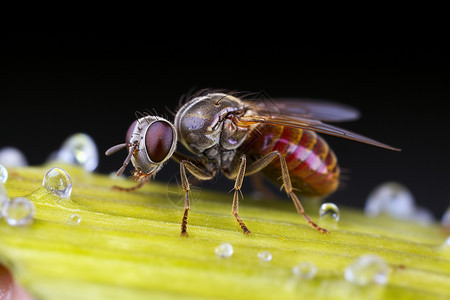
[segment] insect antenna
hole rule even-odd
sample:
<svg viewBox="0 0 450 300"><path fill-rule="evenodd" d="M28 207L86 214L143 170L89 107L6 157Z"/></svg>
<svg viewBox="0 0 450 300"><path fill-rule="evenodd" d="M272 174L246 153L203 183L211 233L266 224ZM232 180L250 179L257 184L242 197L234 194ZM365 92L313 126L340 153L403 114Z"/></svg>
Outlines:
<svg viewBox="0 0 450 300"><path fill-rule="evenodd" d="M105 152L105 155L109 156L126 147L127 145L127 143L121 143L123 144L119 144L111 147Z"/></svg>

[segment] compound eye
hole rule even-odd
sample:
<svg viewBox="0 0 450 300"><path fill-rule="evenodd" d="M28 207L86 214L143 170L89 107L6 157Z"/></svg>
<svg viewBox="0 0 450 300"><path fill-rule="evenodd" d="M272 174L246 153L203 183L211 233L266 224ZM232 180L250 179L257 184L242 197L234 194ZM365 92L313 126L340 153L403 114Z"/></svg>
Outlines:
<svg viewBox="0 0 450 300"><path fill-rule="evenodd" d="M160 162L164 160L169 154L173 144L174 140L173 131L171 126L167 122L161 121L157 121L152 123L148 129L146 134L145 141L147 152L150 158L154 162Z"/></svg>
<svg viewBox="0 0 450 300"><path fill-rule="evenodd" d="M126 140L125 138L126 143L130 143L130 141L132 137L133 132L137 123L137 120L135 120L130 126L127 131L126 136Z"/></svg>

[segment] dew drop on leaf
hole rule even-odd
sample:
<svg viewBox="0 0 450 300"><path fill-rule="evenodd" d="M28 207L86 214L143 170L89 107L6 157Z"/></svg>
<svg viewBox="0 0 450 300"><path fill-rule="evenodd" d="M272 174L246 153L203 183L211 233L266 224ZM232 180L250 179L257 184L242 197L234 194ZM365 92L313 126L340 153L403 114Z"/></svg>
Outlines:
<svg viewBox="0 0 450 300"><path fill-rule="evenodd" d="M358 258L355 262L348 266L345 270L345 279L350 282L360 285L367 285L373 283L383 285L387 283L389 275L390 269L387 263L381 258L375 255L365 255Z"/></svg>
<svg viewBox="0 0 450 300"><path fill-rule="evenodd" d="M82 133L76 133L66 139L61 147L57 152L54 159L55 160L63 162L70 164L79 165L83 167L86 171L91 172L95 170L98 165L99 160L97 147L93 139L89 135Z"/></svg>
<svg viewBox="0 0 450 300"><path fill-rule="evenodd" d="M395 182L387 182L382 184L373 190L368 197L364 208L365 214L372 217L385 214L395 218L411 220L424 224L430 223L434 221L434 216L428 209L416 205L413 195L409 189L402 184Z"/></svg>
<svg viewBox="0 0 450 300"><path fill-rule="evenodd" d="M448 237L447 238L444 243L445 246L449 247L450 250L450 236Z"/></svg>
<svg viewBox="0 0 450 300"><path fill-rule="evenodd" d="M338 222L340 218L340 214L339 209L334 203L324 203L320 206L319 213L320 218L329 218L331 217L334 221Z"/></svg>
<svg viewBox="0 0 450 300"><path fill-rule="evenodd" d="M215 248L215 252L218 257L225 258L230 258L233 253L233 248L231 244L227 243L223 243L221 244Z"/></svg>
<svg viewBox="0 0 450 300"><path fill-rule="evenodd" d="M304 279L313 279L315 276L317 272L317 268L313 263L306 261L301 263L300 263L293 267L292 269L292 273L297 277Z"/></svg>
<svg viewBox="0 0 450 300"><path fill-rule="evenodd" d="M2 214L7 222L10 226L21 226L29 224L32 220L34 215L35 208L33 203L28 199L24 197L13 198L11 201L6 201L3 206L2 210Z"/></svg>
<svg viewBox="0 0 450 300"><path fill-rule="evenodd" d="M262 251L264 252L260 252L258 253L258 257L261 261L265 262L268 262L272 260L272 254L268 251Z"/></svg>
<svg viewBox="0 0 450 300"><path fill-rule="evenodd" d="M443 215L441 221L441 223L444 228L449 228L450 230L450 206Z"/></svg>
<svg viewBox="0 0 450 300"><path fill-rule="evenodd" d="M27 160L24 154L18 149L17 148L8 146L0 149L0 164L9 167L21 167L26 166L28 165Z"/></svg>
<svg viewBox="0 0 450 300"><path fill-rule="evenodd" d="M6 183L8 176L8 172L6 168L2 165L0 165L0 182L5 183Z"/></svg>
<svg viewBox="0 0 450 300"><path fill-rule="evenodd" d="M8 201L9 201L6 190L2 182L0 180L0 219L2 216L2 209L4 204Z"/></svg>
<svg viewBox="0 0 450 300"><path fill-rule="evenodd" d="M68 223L72 225L76 225L80 224L81 220L81 216L79 214L75 213L74 213L68 216Z"/></svg>
<svg viewBox="0 0 450 300"><path fill-rule="evenodd" d="M60 197L65 199L70 197L72 189L72 182L70 177L66 171L60 168L55 167L51 169L45 174L42 185L43 187L48 189L54 194Z"/></svg>
<svg viewBox="0 0 450 300"><path fill-rule="evenodd" d="M412 194L406 186L396 182L387 182L382 184L373 190L367 199L364 210L367 215L372 216L376 216L384 213L399 218L408 218L414 214L415 208L415 202Z"/></svg>

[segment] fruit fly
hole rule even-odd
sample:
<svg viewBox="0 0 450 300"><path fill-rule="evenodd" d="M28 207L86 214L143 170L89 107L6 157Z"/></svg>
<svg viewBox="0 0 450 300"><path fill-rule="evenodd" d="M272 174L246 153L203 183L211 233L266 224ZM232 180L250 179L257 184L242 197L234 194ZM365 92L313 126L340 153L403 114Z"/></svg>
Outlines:
<svg viewBox="0 0 450 300"><path fill-rule="evenodd" d="M303 216L310 226L322 233L329 233L326 229L320 227L310 219L304 210L298 196L326 197L338 188L340 171L335 154L324 140L317 133L332 135L392 150L401 150L341 128L323 122L347 121L358 118L359 114L355 109L334 103L283 99L271 102L245 99L228 93L206 91L193 96L176 112L174 125L162 118L150 116L143 117L132 124L126 136L126 143L114 146L107 151L107 156L127 146L129 153L118 174L122 173L126 165L131 161L135 167L134 178L140 181L139 187L160 169L165 161L171 157L180 164L181 185L184 191L184 211L181 227L181 236L187 236L187 223L190 206L190 188L187 171L200 180L211 180L221 171L227 178L234 180L234 192L232 206L232 212L244 233L250 235L250 231L239 215L239 196L244 177L260 172L276 183L281 174L282 188L293 202L299 214ZM191 157L175 151L177 140L195 156Z"/></svg>
<svg viewBox="0 0 450 300"><path fill-rule="evenodd" d="M173 124L161 117L147 115L137 119L130 126L126 134L126 143L116 145L108 149L105 154L110 155L124 148L128 148L129 152L121 168L117 171L116 175L120 176L131 161L135 169L132 176L135 180L140 182L136 187L128 188L114 187L117 189L125 191L131 191L140 187L149 180L151 176L156 174L167 160L171 158L176 148L177 138L177 133Z"/></svg>

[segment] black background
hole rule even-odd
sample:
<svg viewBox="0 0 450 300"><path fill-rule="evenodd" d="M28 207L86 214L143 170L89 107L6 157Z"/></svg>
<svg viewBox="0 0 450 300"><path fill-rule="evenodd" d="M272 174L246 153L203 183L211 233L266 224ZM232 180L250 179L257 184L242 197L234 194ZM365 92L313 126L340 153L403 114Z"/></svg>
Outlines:
<svg viewBox="0 0 450 300"><path fill-rule="evenodd" d="M51 152L59 147L66 137L75 132L86 132L94 138L101 153L99 171L108 173L120 168L126 152L109 157L102 156L109 146L123 142L126 130L135 117L134 112L149 109L171 116L165 107L176 109L180 96L193 88L219 88L257 92L262 91L273 97L305 97L334 100L357 107L362 112L362 119L338 125L403 149L400 153L331 137L327 139L339 158L341 167L346 170L345 186L329 199L334 202L362 206L367 195L377 184L393 180L403 183L411 189L418 203L431 209L439 218L450 203L450 151L448 113L450 56L447 48L437 43L405 42L356 42L332 41L293 43L289 40L247 40L243 41L221 40L178 40L156 41L151 38L90 33L10 33L1 38L0 92L1 111L0 147L11 145L22 150L31 165L42 164ZM162 181L172 180L173 174L178 173L178 166L172 162L156 177ZM233 184L227 181L225 189L230 190Z"/></svg>

